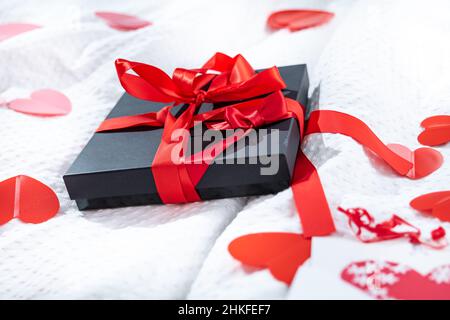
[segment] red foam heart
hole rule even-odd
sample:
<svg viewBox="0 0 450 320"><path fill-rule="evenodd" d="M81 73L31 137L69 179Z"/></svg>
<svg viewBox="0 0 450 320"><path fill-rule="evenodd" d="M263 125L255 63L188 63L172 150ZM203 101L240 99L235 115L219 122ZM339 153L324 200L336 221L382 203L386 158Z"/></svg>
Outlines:
<svg viewBox="0 0 450 320"><path fill-rule="evenodd" d="M261 268L268 268L273 276L277 279L290 285L298 268L310 257L311 249L311 239L305 238L301 234L289 233L257 233L242 236L232 241L229 245L228 250L233 257L246 265Z"/></svg>
<svg viewBox="0 0 450 320"><path fill-rule="evenodd" d="M418 140L421 144L431 146L443 145L450 141L450 116L446 115L437 115L425 119L421 124L424 129L424 131L418 136Z"/></svg>
<svg viewBox="0 0 450 320"><path fill-rule="evenodd" d="M385 261L380 262L370 260L351 263L342 271L341 276L343 280L357 287L372 296L379 299L423 300L445 300L450 299L450 265L444 265L434 269L430 273L423 275L413 269L406 266L391 262Z"/></svg>
<svg viewBox="0 0 450 320"><path fill-rule="evenodd" d="M110 12L95 12L96 16L106 21L109 26L114 29L122 31L129 31L139 29L151 25L151 22L141 19L135 16L125 14Z"/></svg>
<svg viewBox="0 0 450 320"><path fill-rule="evenodd" d="M41 223L53 217L58 212L60 207L58 199L53 190L39 181L24 175L19 175L0 182L0 225L4 224L14 218L17 218L24 222L31 223Z"/></svg>
<svg viewBox="0 0 450 320"><path fill-rule="evenodd" d="M20 23L11 23L7 24L4 24L0 25L0 41L2 41L20 34L29 31L39 28L40 28L40 26L32 24Z"/></svg>
<svg viewBox="0 0 450 320"><path fill-rule="evenodd" d="M39 90L32 93L30 99L16 99L11 101L7 104L9 108L18 112L40 116L59 116L68 114L71 110L71 103L69 99L63 94L57 91L50 89L42 89L44 90Z"/></svg>
<svg viewBox="0 0 450 320"><path fill-rule="evenodd" d="M422 195L417 197L410 202L410 206L419 211L428 212L442 221L450 222L450 191L441 191L439 192L435 192Z"/></svg>
<svg viewBox="0 0 450 320"><path fill-rule="evenodd" d="M328 22L334 17L334 13L329 12L320 10L285 10L274 12L268 17L267 23L270 28L274 29L278 29L287 28L291 31L297 31L302 30L308 28L319 26Z"/></svg>
<svg viewBox="0 0 450 320"><path fill-rule="evenodd" d="M407 147L400 144L388 144L387 146L393 151L399 155L413 164L412 168L407 172L406 176L411 179L419 179L424 177L432 173L442 166L443 158L440 152L436 150L429 148L418 148L413 152Z"/></svg>

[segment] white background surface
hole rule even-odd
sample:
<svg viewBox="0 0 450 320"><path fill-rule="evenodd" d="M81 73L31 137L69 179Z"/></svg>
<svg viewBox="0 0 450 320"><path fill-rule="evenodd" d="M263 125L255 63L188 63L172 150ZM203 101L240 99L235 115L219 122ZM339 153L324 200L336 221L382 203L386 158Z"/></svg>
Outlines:
<svg viewBox="0 0 450 320"><path fill-rule="evenodd" d="M122 93L113 65L114 59L121 57L153 64L170 73L176 67L197 67L218 50L231 55L242 53L255 68L307 62L313 87L321 82L321 108L345 111L366 121L384 141L402 143L416 149L420 121L430 115L450 112L450 42L449 2L445 0L425 1L416 0L328 1L131 1L12 1L0 0L0 23L23 22L39 24L43 27L0 43L0 96L6 99L21 97L37 89L48 87L62 90L73 103L73 112L65 117L45 119L23 115L0 107L0 181L19 174L27 174L49 185L57 192L62 207L57 217L43 224L29 225L14 220L0 228L0 298L286 298L289 288L272 278L267 270L253 271L244 268L229 256L226 247L235 237L251 232L268 231L301 231L289 189L276 195L245 199L229 199L184 205L154 206L80 212L68 197L61 177ZM308 137L304 146L307 154L317 167L336 220L338 231L335 237L350 236L344 217L334 208L364 206L380 220L395 212L427 230L436 227L438 220L421 216L408 207L409 200L420 194L449 188L450 166L447 161L437 173L418 181L411 181L375 167L361 147L349 138L332 135ZM338 16L329 25L296 33L284 30L273 33L265 28L266 17L274 10L305 7L322 8L335 12ZM154 26L131 32L121 32L111 29L93 13L100 10L136 14L153 22ZM450 155L450 146L438 148L447 159Z"/></svg>

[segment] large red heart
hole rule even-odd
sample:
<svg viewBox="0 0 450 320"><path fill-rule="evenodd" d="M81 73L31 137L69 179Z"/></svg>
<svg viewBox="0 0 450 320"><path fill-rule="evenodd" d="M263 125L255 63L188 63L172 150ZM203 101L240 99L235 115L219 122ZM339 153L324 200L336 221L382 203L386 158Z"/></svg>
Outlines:
<svg viewBox="0 0 450 320"><path fill-rule="evenodd" d="M421 144L431 146L443 145L450 141L450 115L437 115L425 119L421 124L424 129L424 131L418 136L418 140Z"/></svg>
<svg viewBox="0 0 450 320"><path fill-rule="evenodd" d="M311 251L311 239L305 238L301 234L289 233L257 233L242 236L232 241L229 245L228 249L232 256L246 265L259 268L268 268L273 276L277 279L290 285L298 268L310 257Z"/></svg>
<svg viewBox="0 0 450 320"><path fill-rule="evenodd" d="M13 37L19 34L39 28L40 28L40 26L32 24L18 23L10 23L8 24L4 24L0 25L0 41Z"/></svg>
<svg viewBox="0 0 450 320"><path fill-rule="evenodd" d="M379 299L423 300L446 300L450 299L450 265L444 265L434 269L430 273L423 275L409 267L395 263L386 261L379 262L371 260L351 263L342 271L341 276L343 280L357 287L372 296Z"/></svg>
<svg viewBox="0 0 450 320"><path fill-rule="evenodd" d="M20 175L0 182L0 225L4 224L14 218L17 218L24 222L31 223L41 223L53 217L59 210L60 205L57 197L53 190L39 181L24 175Z"/></svg>
<svg viewBox="0 0 450 320"><path fill-rule="evenodd" d="M32 93L30 99L17 99L10 101L7 105L9 108L18 112L40 116L59 116L68 114L71 110L71 103L69 99L63 94L57 91L50 89L42 89L44 90L39 90Z"/></svg>
<svg viewBox="0 0 450 320"><path fill-rule="evenodd" d="M419 148L412 152L409 148L400 144L388 144L387 146L393 151L399 155L413 164L412 168L409 171L406 176L411 179L419 179L424 177L432 173L442 166L443 158L440 152L436 150L429 148Z"/></svg>
<svg viewBox="0 0 450 320"><path fill-rule="evenodd" d="M139 18L135 16L120 13L108 12L99 12L101 11L95 13L98 17L106 21L106 22L111 28L122 31L129 31L139 29L151 25L150 22Z"/></svg>
<svg viewBox="0 0 450 320"><path fill-rule="evenodd" d="M274 29L278 29L287 28L291 31L297 31L302 30L308 28L319 26L326 23L331 20L334 16L334 14L330 12L318 10L283 10L281 11L273 12L268 18L267 23L270 28Z"/></svg>
<svg viewBox="0 0 450 320"><path fill-rule="evenodd" d="M410 206L419 211L427 212L434 216L442 221L450 222L450 191L440 191L422 195L417 197L410 202Z"/></svg>

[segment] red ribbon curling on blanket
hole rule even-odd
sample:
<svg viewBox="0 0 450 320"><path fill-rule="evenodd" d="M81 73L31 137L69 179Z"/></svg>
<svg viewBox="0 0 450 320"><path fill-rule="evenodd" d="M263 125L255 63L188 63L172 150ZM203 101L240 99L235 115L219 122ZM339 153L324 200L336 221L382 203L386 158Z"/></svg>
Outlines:
<svg viewBox="0 0 450 320"><path fill-rule="evenodd" d="M418 244L422 244L435 249L441 249L448 245L445 239L446 232L441 226L431 232L431 241L425 241L421 239L421 230L397 215L393 215L390 219L380 223L376 224L372 215L362 208L346 209L339 207L338 210L345 214L349 219L348 223L350 227L354 232L357 238L361 241L366 243L370 243L396 239L401 238L408 238L411 243Z"/></svg>
<svg viewBox="0 0 450 320"><path fill-rule="evenodd" d="M124 89L131 95L144 100L173 103L156 112L110 119L105 120L96 131L100 132L120 130L132 127L164 127L162 138L153 162L151 168L159 195L163 203L183 203L201 200L195 188L208 167L210 163L194 164L182 155L177 159L172 159L172 151L179 141L172 141L172 133L177 129L191 129L195 121L203 121L209 128L218 130L240 128L245 129L254 128L292 117L298 120L301 136L303 138L305 124L304 109L297 101L284 97L281 91L286 86L275 66L257 74L240 54L233 58L218 52L199 69L187 69L177 68L171 77L154 66L122 59L116 60L116 67L119 79ZM304 237L332 234L335 230L330 210L317 172L314 166L299 148L292 181L292 188L296 205L302 224ZM308 124L305 134L330 132L348 135L367 147L383 159L400 174L404 175L412 168L413 164L390 149L359 119L340 112L322 110L312 112ZM217 103L226 102L231 105L197 115L198 108L203 102ZM188 104L179 117L171 115L171 109L178 104ZM235 139L227 140L221 146L222 151L241 137ZM127 73L132 70L134 74Z"/></svg>

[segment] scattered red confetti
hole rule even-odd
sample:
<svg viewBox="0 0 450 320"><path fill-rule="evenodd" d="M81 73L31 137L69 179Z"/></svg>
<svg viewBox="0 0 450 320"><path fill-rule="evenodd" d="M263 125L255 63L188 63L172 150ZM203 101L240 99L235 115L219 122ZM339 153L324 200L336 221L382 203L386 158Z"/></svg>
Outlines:
<svg viewBox="0 0 450 320"><path fill-rule="evenodd" d="M278 29L287 28L291 31L299 31L305 29L319 26L324 24L330 21L334 17L334 13L318 10L283 10L281 11L273 12L269 17L267 21L268 26L273 29L277 30Z"/></svg>
<svg viewBox="0 0 450 320"><path fill-rule="evenodd" d="M435 249L441 249L447 246L447 242L445 238L446 233L444 229L440 227L432 231L430 236L431 240L422 240L420 229L410 223L397 215L392 215L391 219L379 223L375 223L375 220L371 214L362 208L343 209L339 206L338 210L345 214L349 219L348 223L350 227L360 241L367 243L379 242L384 241L402 238L407 238L411 243L418 244L422 244Z"/></svg>

